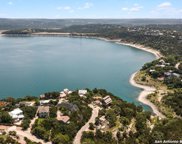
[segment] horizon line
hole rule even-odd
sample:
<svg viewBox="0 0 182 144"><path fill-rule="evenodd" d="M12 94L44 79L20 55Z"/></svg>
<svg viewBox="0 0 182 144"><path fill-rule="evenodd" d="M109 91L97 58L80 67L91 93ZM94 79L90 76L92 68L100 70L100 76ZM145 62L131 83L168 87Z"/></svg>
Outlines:
<svg viewBox="0 0 182 144"><path fill-rule="evenodd" d="M69 20L70 19L78 19L89 20L87 19L92 20L100 20L98 19L103 20L107 20L111 19L114 20L112 19L117 20L123 20L121 19L128 20L132 20L130 19L134 20L133 19L137 20L138 19L138 20L142 19L155 20L159 19L168 20L182 20L182 18L33 18L34 17L30 18L14 18L8 17L10 18L6 17L8 18L2 18L4 17L1 18L0 16L0 19L50 19L54 20L65 19Z"/></svg>

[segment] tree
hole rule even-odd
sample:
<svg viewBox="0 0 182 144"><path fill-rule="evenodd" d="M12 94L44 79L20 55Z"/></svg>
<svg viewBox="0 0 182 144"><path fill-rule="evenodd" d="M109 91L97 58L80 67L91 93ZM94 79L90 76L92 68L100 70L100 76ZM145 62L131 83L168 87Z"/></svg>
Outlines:
<svg viewBox="0 0 182 144"><path fill-rule="evenodd" d="M94 124L93 123L89 123L89 128L90 130L94 130Z"/></svg>
<svg viewBox="0 0 182 144"><path fill-rule="evenodd" d="M106 118L109 122L109 126L111 127L115 126L117 118L115 112L114 114L114 110L110 109L106 112Z"/></svg>
<svg viewBox="0 0 182 144"><path fill-rule="evenodd" d="M11 124L13 121L12 117L10 116L8 112L3 111L1 112L0 113L0 123Z"/></svg>
<svg viewBox="0 0 182 144"><path fill-rule="evenodd" d="M57 115L57 107L54 107L54 106L50 108L50 112L49 116L52 118L55 118Z"/></svg>
<svg viewBox="0 0 182 144"><path fill-rule="evenodd" d="M70 139L68 135L58 134L53 138L53 141L52 139L53 144L69 144Z"/></svg>

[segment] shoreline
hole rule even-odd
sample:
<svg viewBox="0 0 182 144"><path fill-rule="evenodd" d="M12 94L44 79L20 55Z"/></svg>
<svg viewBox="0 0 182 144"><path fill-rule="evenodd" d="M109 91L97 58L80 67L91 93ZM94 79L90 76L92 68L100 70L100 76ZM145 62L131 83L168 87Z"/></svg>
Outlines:
<svg viewBox="0 0 182 144"><path fill-rule="evenodd" d="M155 92L156 90L156 88L155 87L151 87L144 85L138 84L135 80L134 78L138 71L134 73L133 73L130 78L129 81L131 85L140 89L142 89L142 90L139 95L137 99L137 100L145 105L149 106L152 110L152 112L160 118L162 119L167 117L164 115L159 111L157 106L149 100L147 99L148 95L149 95ZM155 54L156 59L158 59L162 57L164 56L158 51L149 47L145 47L144 45L129 43L122 42L121 39L116 40L115 38L115 40L111 40L106 38L103 38L99 37L98 39L111 42L114 42L118 44L129 46L133 48L136 48L153 54L154 56Z"/></svg>
<svg viewBox="0 0 182 144"><path fill-rule="evenodd" d="M137 84L135 80L134 81L135 75L138 73L136 72L132 74L130 78L130 81L129 81L131 85L132 85L143 90L143 91L140 92L138 99L138 101L148 106L152 109L153 113L157 115L157 116L161 118L165 118L165 116L160 112L159 111L157 107L157 106L147 99L147 96L150 94L154 93L156 90L156 88L155 87L151 87L144 85Z"/></svg>
<svg viewBox="0 0 182 144"><path fill-rule="evenodd" d="M137 44L126 42L122 42L122 39L112 39L100 37L84 35L80 35L77 33L78 35L76 35L72 36L71 33L57 33L43 32L39 32L37 33L33 33L30 35L35 36L63 36L70 37L68 36L75 37L92 38L109 42L113 42L117 44L128 46L151 53L154 55L155 55L156 59L163 57L163 56L160 52L156 50L151 48L152 47L147 47L143 45ZM165 118L165 116L161 113L159 111L157 107L151 102L147 99L147 96L155 91L157 89L143 85L137 84L134 78L137 72L136 72L132 74L129 81L132 86L142 89L142 90L137 99L138 99L138 101L148 106L152 109L153 113L160 117L161 118ZM4 31L0 31L0 36L4 35L1 33Z"/></svg>

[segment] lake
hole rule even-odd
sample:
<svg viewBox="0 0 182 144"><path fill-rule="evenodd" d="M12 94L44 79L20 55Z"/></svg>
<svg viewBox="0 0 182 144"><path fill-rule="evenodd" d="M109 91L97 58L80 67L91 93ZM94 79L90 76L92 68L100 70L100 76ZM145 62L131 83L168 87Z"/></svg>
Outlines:
<svg viewBox="0 0 182 144"><path fill-rule="evenodd" d="M55 91L60 91L65 88L68 88L72 90L88 88L103 88L111 92L121 98L130 102L138 103L136 98L141 90L130 85L129 81L130 75L142 67L144 63L149 62L156 58L153 54L127 46L95 39L78 38L60 37L0 37L0 98L4 98L8 96L16 97L22 97L28 95L38 96L44 92Z"/></svg>

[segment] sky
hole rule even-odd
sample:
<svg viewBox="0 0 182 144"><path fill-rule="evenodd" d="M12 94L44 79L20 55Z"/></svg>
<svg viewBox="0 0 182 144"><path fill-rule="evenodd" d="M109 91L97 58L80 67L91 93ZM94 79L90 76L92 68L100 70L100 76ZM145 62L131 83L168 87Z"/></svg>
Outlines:
<svg viewBox="0 0 182 144"><path fill-rule="evenodd" d="M182 18L182 0L166 0L168 1L162 0L0 0L0 18L49 18L53 19L62 18L93 18L91 19L98 18L116 18L114 19L123 18Z"/></svg>

